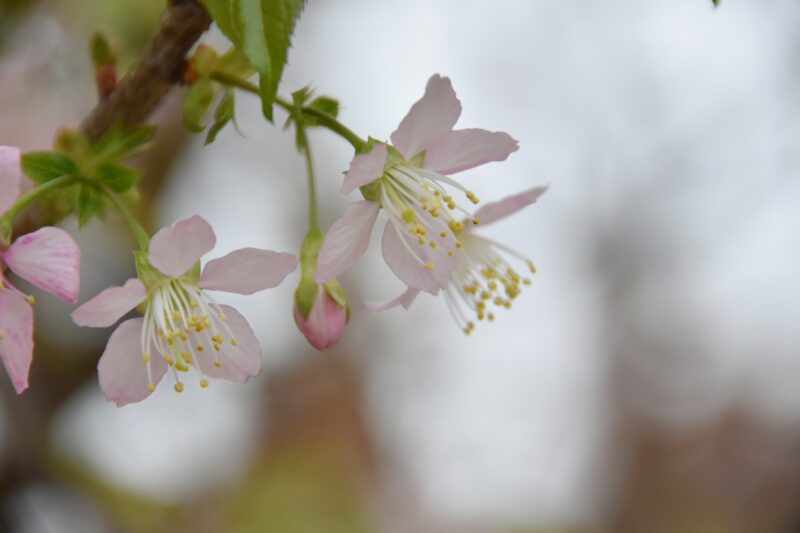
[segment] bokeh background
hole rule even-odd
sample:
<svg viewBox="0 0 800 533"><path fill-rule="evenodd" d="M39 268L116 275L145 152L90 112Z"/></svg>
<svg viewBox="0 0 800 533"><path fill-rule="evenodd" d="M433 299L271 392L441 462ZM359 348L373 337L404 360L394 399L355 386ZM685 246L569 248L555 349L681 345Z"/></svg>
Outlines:
<svg viewBox="0 0 800 533"><path fill-rule="evenodd" d="M325 533L800 532L800 189L800 4L795 0L724 0L716 11L708 0L369 1L311 0L297 28L281 93L309 85L342 101L341 120L361 135L387 138L435 71L450 76L464 108L459 126L509 131L522 147L506 161L465 172L461 177L486 202L541 183L551 187L535 206L482 231L530 255L540 270L510 311L466 337L455 327L443 300L423 295L409 312L366 313L358 302L392 297L400 288L374 249L342 280L354 307L348 332L336 348L321 354L308 346L291 321L291 298L296 276L275 289L249 297L218 297L242 309L262 341L265 370L243 387L218 382L177 395L164 385L147 401L120 409L104 401L93 370L110 331L78 329L67 318L70 307L43 295L37 304L37 348L30 391L16 398L4 378L0 438L0 530L19 532L230 532ZM229 127L210 148L181 127L179 89L155 117L161 129L153 149L138 162L144 170L142 214L153 229L195 212L209 219L219 236L215 256L245 245L295 252L305 229L304 167L290 135L263 121L254 97L237 97L238 134ZM162 0L0 0L0 144L47 149L57 128L77 125L96 100L86 48L92 31L104 29L120 43L123 68L144 48L164 7ZM64 221L83 247L82 300L132 275L131 244L124 225L112 216L77 232L74 222ZM311 135L326 227L350 201L337 191L352 153L347 143L323 130ZM202 40L224 48L223 38L214 30Z"/></svg>

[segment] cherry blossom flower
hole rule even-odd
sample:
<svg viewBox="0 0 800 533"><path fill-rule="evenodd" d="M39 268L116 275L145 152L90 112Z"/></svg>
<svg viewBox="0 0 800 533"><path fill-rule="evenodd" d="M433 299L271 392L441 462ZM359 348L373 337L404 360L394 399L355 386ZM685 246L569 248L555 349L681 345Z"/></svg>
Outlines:
<svg viewBox="0 0 800 533"><path fill-rule="evenodd" d="M336 344L344 333L348 319L349 311L346 300L342 301L344 293L335 281L317 285L317 290L313 305L307 317L303 316L299 306L295 304L294 317L298 328L312 346L319 350L327 350Z"/></svg>
<svg viewBox="0 0 800 533"><path fill-rule="evenodd" d="M475 329L475 319L493 321L495 317L494 309L509 309L523 287L531 283L530 278L520 274L507 260L506 255L516 259L531 273L535 273L534 263L522 254L503 244L475 233L473 225L465 224L463 228L454 232L462 245L450 277L443 291L449 309L456 322L467 335ZM547 190L547 186L538 186L483 206L475 214L484 226L502 219L533 203ZM369 303L365 306L372 311L380 311L401 305L407 310L421 291L417 288L409 287L401 295L385 303Z"/></svg>
<svg viewBox="0 0 800 533"><path fill-rule="evenodd" d="M476 129L453 130L461 112L461 105L454 92L450 80L437 74L429 79L424 96L416 102L391 136L392 145L375 141L368 152L356 155L352 161L341 189L346 195L360 187L366 199L349 204L341 218L330 227L319 255L319 262L315 277L319 281L334 278L350 268L367 249L371 232L381 208L388 217L382 240L383 256L390 268L399 279L411 287L435 294L446 285L454 266L458 248L462 246L459 236L465 225L477 224L479 220L471 216L447 190L444 186L461 191L472 204L478 204L478 197L448 175L494 161L503 161L518 148L518 142L505 133Z"/></svg>
<svg viewBox="0 0 800 533"><path fill-rule="evenodd" d="M28 376L33 354L33 310L31 306L36 299L31 295L27 295L11 284L4 274L6 267L25 280L65 301L75 302L78 298L80 250L69 234L59 228L45 227L34 232L18 237L10 246L0 238L0 357L17 393L23 392L28 386ZM0 146L0 213L5 212L19 195L22 176L20 168L20 150L14 147Z"/></svg>
<svg viewBox="0 0 800 533"><path fill-rule="evenodd" d="M99 382L106 398L120 406L142 400L152 392L168 370L172 372L177 393L185 390L181 375L196 370L201 388L208 387L208 378L219 378L239 383L261 372L261 352L259 344L247 320L231 306L218 304L206 291L218 290L242 294L249 294L277 286L298 264L293 254L250 248L239 249L207 263L201 274L198 260L215 246L216 238L212 228L203 218L195 215L162 229L153 236L147 254L139 252L137 258L138 278L129 279L122 287L108 288L75 310L71 316L77 325L95 327L109 327L134 308L140 309L144 316L123 321L111 336L98 365Z"/></svg>

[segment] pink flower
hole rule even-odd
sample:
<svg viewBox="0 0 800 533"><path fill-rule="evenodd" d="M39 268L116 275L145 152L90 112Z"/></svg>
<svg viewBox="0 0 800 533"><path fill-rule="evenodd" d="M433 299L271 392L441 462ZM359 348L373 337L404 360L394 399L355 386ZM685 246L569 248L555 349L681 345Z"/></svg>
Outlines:
<svg viewBox="0 0 800 533"><path fill-rule="evenodd" d="M465 333L470 334L476 324L469 315L474 315L477 320L494 320L495 316L491 307L508 309L523 287L532 283L530 279L520 275L504 256L511 256L521 261L531 273L535 273L534 263L522 254L503 244L476 234L473 225L465 225L463 229L455 232L462 245L444 292L448 307L455 320ZM547 190L547 186L539 186L485 205L475 213L475 217L479 219L481 227L493 223L510 215L533 203ZM371 303L366 306L370 311L381 311L401 304L407 310L420 292L417 288L409 287L403 294L385 303Z"/></svg>
<svg viewBox="0 0 800 533"><path fill-rule="evenodd" d="M336 344L344 333L348 319L349 311L345 297L344 293L335 281L333 287L329 288L331 282L317 284L317 292L311 309L307 317L303 316L299 306L295 303L294 317L298 328L312 346L319 350L327 350Z"/></svg>
<svg viewBox="0 0 800 533"><path fill-rule="evenodd" d="M375 142L369 152L356 155L350 165L341 190L345 195L360 187L366 199L349 204L341 218L330 227L321 250L315 278L319 281L335 278L352 266L367 249L371 232L381 207L388 217L384 230L382 244L384 259L397 277L411 287L435 294L446 285L454 267L456 251L462 244L457 236L464 226L463 217L472 225L472 218L445 189L443 184L463 192L471 203L478 203L477 197L448 175L493 161L502 161L519 148L517 142L506 133L475 129L452 130L462 110L448 77L433 75L428 82L424 96L414 105L391 136L393 145Z"/></svg>
<svg viewBox="0 0 800 533"><path fill-rule="evenodd" d="M72 312L74 322L80 326L105 327L112 325L135 307L143 310L144 318L132 318L120 324L111 336L98 365L99 382L106 398L120 406L142 400L150 394L169 369L173 375L177 393L185 389L180 375L193 369L198 373L200 387L208 386L208 378L219 378L234 382L243 382L261 371L261 353L259 343L245 318L232 307L216 303L206 290L219 290L242 294L249 294L279 285L286 275L296 269L297 261L295 255L251 248L240 249L207 263L201 274L198 259L214 247L216 238L212 228L203 218L195 215L160 230L151 240L148 254L138 251L137 262L138 278L129 279L122 287L110 287Z"/></svg>
<svg viewBox="0 0 800 533"><path fill-rule="evenodd" d="M28 376L33 354L33 310L30 305L34 302L34 296L27 296L9 282L4 273L6 267L25 280L65 301L75 302L78 296L80 251L73 239L63 230L52 227L44 227L32 233L21 236L8 247L4 237L0 237L0 357L17 393L23 392L28 386ZM13 147L0 146L0 213L4 212L12 205L19 194L22 177L20 167L20 151Z"/></svg>

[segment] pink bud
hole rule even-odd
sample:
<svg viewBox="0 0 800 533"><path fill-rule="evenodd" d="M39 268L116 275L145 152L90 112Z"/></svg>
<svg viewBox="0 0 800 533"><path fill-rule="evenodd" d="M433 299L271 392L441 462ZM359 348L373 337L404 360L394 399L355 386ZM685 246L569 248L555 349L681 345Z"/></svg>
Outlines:
<svg viewBox="0 0 800 533"><path fill-rule="evenodd" d="M330 348L338 342L344 332L348 318L347 306L340 305L327 291L323 285L319 284L315 300L308 317L304 318L297 305L295 305L294 316L298 328L312 346L319 350L325 350Z"/></svg>

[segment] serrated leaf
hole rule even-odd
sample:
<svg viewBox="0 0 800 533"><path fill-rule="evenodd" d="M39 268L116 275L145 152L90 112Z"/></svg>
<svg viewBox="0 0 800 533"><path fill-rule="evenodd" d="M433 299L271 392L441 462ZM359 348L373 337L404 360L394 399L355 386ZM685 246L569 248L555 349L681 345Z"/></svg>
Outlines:
<svg viewBox="0 0 800 533"><path fill-rule="evenodd" d="M95 172L99 180L115 192L120 193L125 192L135 185L139 178L139 173L136 169L123 164L113 163L102 163L96 167Z"/></svg>
<svg viewBox="0 0 800 533"><path fill-rule="evenodd" d="M214 21L223 33L235 44L240 43L240 37L236 25L234 24L233 11L233 0L199 0L209 13Z"/></svg>
<svg viewBox="0 0 800 533"><path fill-rule="evenodd" d="M292 32L297 18L305 5L305 0L233 0L234 23L237 27L240 38L239 46L246 57L260 75L260 93L262 101L262 110L266 118L271 121L273 104L286 60Z"/></svg>
<svg viewBox="0 0 800 533"><path fill-rule="evenodd" d="M88 184L82 184L79 188L78 193L76 197L75 212L78 222L80 228L90 221L93 217L101 212L103 204L101 194L92 186Z"/></svg>
<svg viewBox="0 0 800 533"><path fill-rule="evenodd" d="M213 102L216 90L215 84L209 79L201 79L192 85L187 91L184 97L183 104L183 121L187 128L195 132L199 132L205 129L204 118L211 106Z"/></svg>
<svg viewBox="0 0 800 533"><path fill-rule="evenodd" d="M21 158L21 167L24 173L36 183L43 183L64 176L73 175L78 173L78 169L73 160L62 154L56 152L42 151L24 153Z"/></svg>
<svg viewBox="0 0 800 533"><path fill-rule="evenodd" d="M230 121L234 118L234 95L232 91L227 91L216 107L214 115L215 121L209 129L205 142L206 145L214 142L218 134L224 127Z"/></svg>

